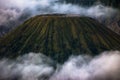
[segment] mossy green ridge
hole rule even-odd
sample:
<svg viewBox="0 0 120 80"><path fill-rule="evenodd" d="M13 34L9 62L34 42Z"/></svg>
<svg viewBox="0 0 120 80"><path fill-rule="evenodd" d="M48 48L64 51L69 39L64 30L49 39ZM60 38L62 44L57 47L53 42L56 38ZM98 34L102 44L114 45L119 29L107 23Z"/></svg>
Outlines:
<svg viewBox="0 0 120 80"><path fill-rule="evenodd" d="M41 15L43 16L39 16L33 17L30 19L26 21L21 25L6 35L0 39L0 57L7 57L14 58L18 56L18 55L22 55L26 53L32 52L36 52L36 53L40 52L46 55L51 57L53 59L59 61L57 62L62 62L67 59L70 55L75 54L73 55L83 54L96 55L101 52L107 50L120 50L120 36L110 30L106 27L99 23L95 20L91 18L85 17L72 16L58 15Z"/></svg>

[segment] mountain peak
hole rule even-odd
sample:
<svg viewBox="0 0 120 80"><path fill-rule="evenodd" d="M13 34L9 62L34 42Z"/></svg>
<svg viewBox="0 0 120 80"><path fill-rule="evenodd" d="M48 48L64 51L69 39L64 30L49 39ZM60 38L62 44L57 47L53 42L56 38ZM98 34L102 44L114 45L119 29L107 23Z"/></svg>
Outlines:
<svg viewBox="0 0 120 80"><path fill-rule="evenodd" d="M6 35L1 39L0 40L0 56L3 57L7 57L14 58L18 56L18 55L22 55L30 52L34 52L38 53L40 52L50 57L59 62L62 62L66 60L69 56L73 54L74 55L84 54L95 55L103 51L110 50L120 50L120 36L110 30L106 27L94 20L94 19L86 17L65 17L67 16L63 14L57 15L59 14L55 15L42 15L34 17L26 21L18 27Z"/></svg>

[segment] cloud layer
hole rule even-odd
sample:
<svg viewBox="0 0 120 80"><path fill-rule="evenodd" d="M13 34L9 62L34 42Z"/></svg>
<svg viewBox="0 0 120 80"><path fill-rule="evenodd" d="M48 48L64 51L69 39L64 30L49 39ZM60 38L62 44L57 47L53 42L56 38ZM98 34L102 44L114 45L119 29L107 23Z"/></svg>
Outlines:
<svg viewBox="0 0 120 80"><path fill-rule="evenodd" d="M0 61L0 80L120 80L120 75L119 77L120 71L120 52L118 51L110 51L108 52L104 52L98 56L94 57L89 56L85 55L73 56L68 59L68 61L64 61L66 62L62 65L60 65L57 63L55 64L51 59L39 53L40 54L30 53L23 56L20 56L15 60L4 59Z"/></svg>
<svg viewBox="0 0 120 80"><path fill-rule="evenodd" d="M54 68L55 67L51 66L52 62L50 59L45 57L44 55L40 54L29 53L28 55L25 55L21 57L19 57L15 60L14 61L12 60L4 59L0 61L0 71L1 69L0 76L0 80L41 80L45 78L45 79L49 77L51 74L52 76L53 70L54 72Z"/></svg>
<svg viewBox="0 0 120 80"><path fill-rule="evenodd" d="M24 20L32 16L43 14L51 14L55 13L68 14L78 14L83 16L84 14L84 16L95 17L93 18L98 17L109 17L116 13L118 11L114 9L109 7L104 6L100 4L95 5L90 7L84 7L73 4L61 3L60 4L59 0L5 0L3 1L4 0L0 1L0 24L2 24L12 20L19 20L19 18L26 14L27 16L28 14L28 16L24 18Z"/></svg>
<svg viewBox="0 0 120 80"><path fill-rule="evenodd" d="M62 67L60 71L56 72L52 78L49 80L119 80L120 78L119 73L120 75L120 52L116 51L115 52L113 51L109 52L105 52L100 55L95 57L96 58L90 58L87 56L83 56L73 57L68 60L69 61L65 63Z"/></svg>

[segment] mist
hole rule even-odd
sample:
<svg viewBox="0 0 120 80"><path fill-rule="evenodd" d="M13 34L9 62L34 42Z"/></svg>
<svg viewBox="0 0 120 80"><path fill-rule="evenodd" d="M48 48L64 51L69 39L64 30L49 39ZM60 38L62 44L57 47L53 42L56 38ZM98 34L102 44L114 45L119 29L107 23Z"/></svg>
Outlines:
<svg viewBox="0 0 120 80"><path fill-rule="evenodd" d="M89 7L85 6L75 5L76 4L67 3L63 2L65 3L60 2L60 0L1 0L0 3L0 26L3 27L4 27L3 32L4 35L4 30L13 28L16 26L17 26L22 23L27 19L29 19L29 18L37 15L46 14L72 14L76 15L92 17L93 18L98 19L99 17L105 19L109 17L112 17L118 13L117 9L116 9L102 5L102 3L98 3L94 5Z"/></svg>
<svg viewBox="0 0 120 80"><path fill-rule="evenodd" d="M116 13L117 11L116 9L102 5L101 3L96 4L90 7L85 7L78 5L67 3L62 3L58 0L30 0L32 1L26 0L3 0L5 1L0 1L1 5L0 7L0 11L1 15L0 16L1 19L0 23L2 23L6 22L10 20L18 19L20 17L24 15L22 14L29 14L28 17L30 18L32 16L43 14L55 14L53 13L62 14L78 14L82 16L83 14L83 16L96 17L110 17Z"/></svg>
<svg viewBox="0 0 120 80"><path fill-rule="evenodd" d="M116 51L112 51L108 52L104 52L97 56L93 58L89 56L85 55L87 56L80 56L82 55L72 57L66 62L65 62L60 71L56 72L52 77L50 80L120 80L120 75L119 77L120 71L120 52Z"/></svg>
<svg viewBox="0 0 120 80"><path fill-rule="evenodd" d="M0 80L39 80L46 79L50 76L51 76L54 71L54 66L51 65L53 64L52 60L51 60L45 56L39 53L40 54L30 53L22 56L19 56L16 60L4 59L0 61L0 71L1 69L0 76Z"/></svg>
<svg viewBox="0 0 120 80"><path fill-rule="evenodd" d="M14 60L6 59L2 59L0 62L0 80L120 80L120 75L119 77L120 71L120 52L118 51L108 51L104 52L99 55L94 57L86 55L72 56L66 61L62 64L57 63L48 57L40 53L29 53L22 56L20 56L16 59Z"/></svg>

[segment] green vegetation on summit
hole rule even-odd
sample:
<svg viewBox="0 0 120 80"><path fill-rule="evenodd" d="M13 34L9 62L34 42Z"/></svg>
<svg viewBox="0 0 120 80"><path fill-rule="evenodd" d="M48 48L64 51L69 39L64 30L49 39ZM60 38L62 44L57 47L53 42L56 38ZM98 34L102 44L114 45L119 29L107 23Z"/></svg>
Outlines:
<svg viewBox="0 0 120 80"><path fill-rule="evenodd" d="M120 36L110 30L106 27L101 24L98 23L98 22L91 18L85 17L58 15L42 15L40 16L32 17L32 18L26 21L21 25L6 35L0 39L0 57L7 57L14 58L18 56L18 55L22 55L26 53L32 52L36 52L36 53L40 52L46 55L51 57L59 62L63 62L65 60L72 54L76 55L81 54L97 55L99 53L106 50L120 50Z"/></svg>

